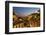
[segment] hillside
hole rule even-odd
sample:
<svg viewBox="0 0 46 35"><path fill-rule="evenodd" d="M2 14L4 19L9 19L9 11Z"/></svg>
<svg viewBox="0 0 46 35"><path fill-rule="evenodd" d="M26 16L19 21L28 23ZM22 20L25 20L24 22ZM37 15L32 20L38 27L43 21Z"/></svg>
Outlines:
<svg viewBox="0 0 46 35"><path fill-rule="evenodd" d="M40 27L40 13L34 13L25 17L19 17L14 14L13 15L13 27L15 28L19 28L30 27Z"/></svg>

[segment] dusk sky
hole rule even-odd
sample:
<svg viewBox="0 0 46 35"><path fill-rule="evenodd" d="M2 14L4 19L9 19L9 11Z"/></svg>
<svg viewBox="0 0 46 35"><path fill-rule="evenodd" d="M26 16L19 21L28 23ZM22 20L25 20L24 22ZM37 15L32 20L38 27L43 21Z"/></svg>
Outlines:
<svg viewBox="0 0 46 35"><path fill-rule="evenodd" d="M36 12L40 9L39 8L29 7L13 7L13 9L16 15L24 17Z"/></svg>

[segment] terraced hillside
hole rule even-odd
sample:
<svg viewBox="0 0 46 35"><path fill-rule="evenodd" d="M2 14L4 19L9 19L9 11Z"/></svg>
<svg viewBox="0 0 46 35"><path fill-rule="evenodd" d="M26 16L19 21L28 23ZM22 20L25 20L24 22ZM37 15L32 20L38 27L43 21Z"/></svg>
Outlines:
<svg viewBox="0 0 46 35"><path fill-rule="evenodd" d="M19 28L30 27L40 27L40 13L34 13L25 17L19 17L14 14L13 15L13 28Z"/></svg>

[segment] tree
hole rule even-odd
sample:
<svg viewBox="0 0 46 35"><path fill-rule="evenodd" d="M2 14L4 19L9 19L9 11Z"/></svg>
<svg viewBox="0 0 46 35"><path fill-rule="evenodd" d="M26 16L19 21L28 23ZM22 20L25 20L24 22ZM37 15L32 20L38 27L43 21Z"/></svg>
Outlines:
<svg viewBox="0 0 46 35"><path fill-rule="evenodd" d="M40 12L40 9L37 11Z"/></svg>

